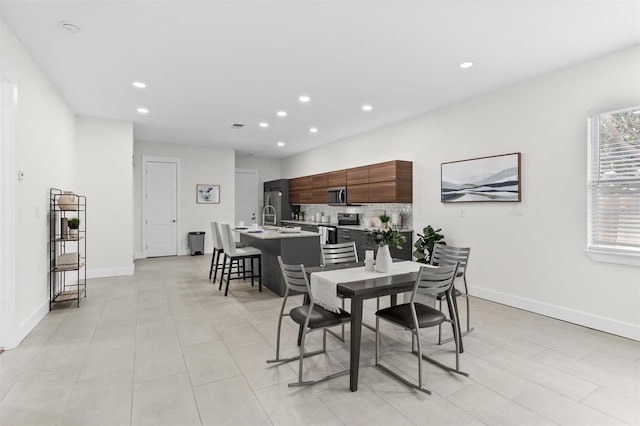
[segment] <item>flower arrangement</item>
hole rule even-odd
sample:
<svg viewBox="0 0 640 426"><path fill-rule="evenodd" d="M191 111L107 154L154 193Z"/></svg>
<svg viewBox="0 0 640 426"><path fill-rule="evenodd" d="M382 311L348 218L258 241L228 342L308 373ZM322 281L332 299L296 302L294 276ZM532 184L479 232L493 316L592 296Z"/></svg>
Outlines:
<svg viewBox="0 0 640 426"><path fill-rule="evenodd" d="M385 230L379 229L367 231L366 238L368 242L376 245L381 247L387 245L398 249L402 249L402 244L406 243L406 237L396 230L390 229Z"/></svg>

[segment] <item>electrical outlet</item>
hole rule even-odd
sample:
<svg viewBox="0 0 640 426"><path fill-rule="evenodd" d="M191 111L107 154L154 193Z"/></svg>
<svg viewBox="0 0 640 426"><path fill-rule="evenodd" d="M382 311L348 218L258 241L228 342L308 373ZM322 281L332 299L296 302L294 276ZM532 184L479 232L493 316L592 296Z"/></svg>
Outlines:
<svg viewBox="0 0 640 426"><path fill-rule="evenodd" d="M466 217L466 210L465 208L461 208L460 213L460 217Z"/></svg>

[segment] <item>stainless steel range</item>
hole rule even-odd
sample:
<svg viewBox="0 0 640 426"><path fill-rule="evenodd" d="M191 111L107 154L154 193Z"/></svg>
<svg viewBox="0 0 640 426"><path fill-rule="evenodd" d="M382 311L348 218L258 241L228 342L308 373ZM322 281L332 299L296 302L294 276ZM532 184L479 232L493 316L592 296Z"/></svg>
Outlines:
<svg viewBox="0 0 640 426"><path fill-rule="evenodd" d="M338 213L338 225L359 225L359 215L356 213Z"/></svg>

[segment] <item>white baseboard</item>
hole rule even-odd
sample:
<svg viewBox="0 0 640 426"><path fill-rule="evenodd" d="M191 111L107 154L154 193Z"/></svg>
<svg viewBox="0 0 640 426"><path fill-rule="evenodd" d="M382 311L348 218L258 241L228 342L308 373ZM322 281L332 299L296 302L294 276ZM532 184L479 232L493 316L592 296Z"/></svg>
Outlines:
<svg viewBox="0 0 640 426"><path fill-rule="evenodd" d="M496 302L565 321L598 330L638 341L640 341L640 326L575 310L568 308L497 291L479 287L470 286L469 289L472 296Z"/></svg>
<svg viewBox="0 0 640 426"><path fill-rule="evenodd" d="M20 323L15 337L17 339L13 342L10 342L5 349L12 349L18 346L20 343L35 327L46 315L49 311L49 301L47 300L39 307L25 320Z"/></svg>
<svg viewBox="0 0 640 426"><path fill-rule="evenodd" d="M87 279L119 276L134 275L134 264L132 263L131 265L119 267L107 268L87 268Z"/></svg>
<svg viewBox="0 0 640 426"><path fill-rule="evenodd" d="M190 250L188 249L179 249L177 256L184 256L191 255ZM134 260L141 259L145 259L148 257L141 252L136 252L138 253L134 253ZM205 255L209 255L212 254L212 250L208 251L209 250L205 249Z"/></svg>

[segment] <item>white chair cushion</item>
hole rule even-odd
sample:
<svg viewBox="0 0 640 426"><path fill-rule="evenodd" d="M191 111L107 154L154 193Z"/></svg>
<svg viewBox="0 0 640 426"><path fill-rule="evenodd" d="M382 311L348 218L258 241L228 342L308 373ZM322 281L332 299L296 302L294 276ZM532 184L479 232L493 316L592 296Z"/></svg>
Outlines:
<svg viewBox="0 0 640 426"><path fill-rule="evenodd" d="M232 254L229 256L234 257L240 257L256 255L261 255L261 250L258 249L253 247L245 247L241 248L237 248L235 254Z"/></svg>

